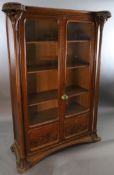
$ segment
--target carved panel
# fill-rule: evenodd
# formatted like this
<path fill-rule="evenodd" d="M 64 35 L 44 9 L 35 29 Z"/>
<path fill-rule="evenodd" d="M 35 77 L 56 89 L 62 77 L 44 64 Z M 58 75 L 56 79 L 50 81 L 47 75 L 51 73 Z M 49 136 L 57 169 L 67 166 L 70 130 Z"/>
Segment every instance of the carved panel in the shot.
<path fill-rule="evenodd" d="M 80 134 L 80 133 L 85 132 L 88 130 L 89 122 L 88 114 L 86 114 L 76 117 L 74 117 L 71 119 L 72 118 L 66 119 L 65 124 L 65 137 L 69 137 Z"/>
<path fill-rule="evenodd" d="M 49 145 L 54 142 L 57 142 L 58 138 L 58 124 L 53 124 L 51 125 L 50 125 L 46 126 L 48 125 L 41 127 L 43 128 L 37 128 L 30 131 L 29 135 L 30 137 L 29 136 L 30 140 L 30 148 L 31 150 L 35 148 L 40 148 L 46 145 Z"/>

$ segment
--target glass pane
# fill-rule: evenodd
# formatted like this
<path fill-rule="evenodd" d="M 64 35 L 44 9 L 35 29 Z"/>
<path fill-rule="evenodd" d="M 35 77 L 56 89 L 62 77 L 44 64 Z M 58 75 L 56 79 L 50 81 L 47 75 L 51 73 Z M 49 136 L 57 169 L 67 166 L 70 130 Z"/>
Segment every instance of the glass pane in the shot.
<path fill-rule="evenodd" d="M 78 66 L 82 67 L 80 66 L 84 67 L 85 65 L 85 67 L 89 65 L 89 60 L 90 50 L 89 52 L 90 47 L 90 43 L 88 42 L 74 42 L 76 43 L 72 42 L 68 42 L 67 45 L 67 65 L 69 68 L 72 67 L 80 67 Z"/>
<path fill-rule="evenodd" d="M 71 97 L 82 95 L 86 93 L 88 93 L 89 87 L 90 77 L 88 68 L 82 68 L 74 69 L 76 68 L 72 69 L 74 68 L 70 69 L 67 69 L 66 74 L 66 92 L 64 92 L 68 95 L 69 101 Z"/>
<path fill-rule="evenodd" d="M 66 117 L 69 117 L 79 115 L 89 111 L 89 103 L 88 94 L 83 94 L 75 97 L 71 97 L 67 102 L 66 105 L 66 109 L 65 113 Z"/>
<path fill-rule="evenodd" d="M 90 40 L 91 39 L 91 35 L 92 27 L 91 23 L 84 23 L 80 22 L 82 23 L 78 22 L 69 22 L 67 28 L 67 39 L 70 40 Z"/>
<path fill-rule="evenodd" d="M 89 68 L 90 64 L 90 49 L 92 34 L 92 27 L 91 23 L 85 23 L 73 22 L 69 22 L 67 26 L 67 52 L 66 71 L 66 83 L 65 94 L 66 94 L 68 98 L 66 101 L 65 116 L 68 117 L 75 115 L 75 116 L 88 111 L 90 106 L 89 107 L 90 99 L 90 95 L 89 91 L 90 85 L 90 72 Z"/>
<path fill-rule="evenodd" d="M 39 123 L 40 124 L 46 122 L 44 123 L 51 121 L 55 121 L 57 119 L 58 115 L 58 103 L 56 99 L 54 100 L 50 100 L 44 103 L 40 104 L 30 107 L 29 108 L 29 119 L 30 125 L 34 125 Z"/>
<path fill-rule="evenodd" d="M 30 125 L 41 124 L 45 122 L 49 122 L 57 120 L 58 116 L 58 100 L 57 102 L 58 96 L 58 25 L 57 21 L 52 19 L 53 20 L 43 19 L 36 20 L 32 19 L 34 20 L 27 20 L 25 27 L 26 39 L 26 53 L 27 71 L 28 79 L 27 83 L 28 91 L 28 103 L 29 123 Z"/>
<path fill-rule="evenodd" d="M 56 20 L 40 19 L 38 20 L 28 20 L 26 23 L 26 41 L 57 41 L 58 39 L 58 33 L 57 22 Z"/>

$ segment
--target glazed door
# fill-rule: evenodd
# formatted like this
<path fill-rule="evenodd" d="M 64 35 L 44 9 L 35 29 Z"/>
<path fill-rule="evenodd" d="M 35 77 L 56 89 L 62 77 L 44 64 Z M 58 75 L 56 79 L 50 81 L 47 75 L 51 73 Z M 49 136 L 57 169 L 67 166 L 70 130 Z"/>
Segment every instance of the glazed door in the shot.
<path fill-rule="evenodd" d="M 22 58 L 23 75 L 22 73 L 23 83 L 23 88 L 24 94 L 23 98 L 24 104 L 24 121 L 26 133 L 25 136 L 27 147 L 27 152 L 33 151 L 56 144 L 64 139 L 71 138 L 81 134 L 84 134 L 90 131 L 90 122 L 92 122 L 92 98 L 91 100 L 93 83 L 92 76 L 93 71 L 94 43 L 94 23 L 84 22 L 68 21 L 66 27 L 66 33 L 65 30 L 65 26 L 66 22 L 61 19 L 44 17 L 46 18 L 41 17 L 33 18 L 30 17 L 23 21 L 23 29 L 21 26 L 21 31 L 22 35 L 20 37 L 24 44 L 22 46 L 25 50 L 21 52 L 23 59 Z M 23 39 L 25 34 L 25 41 Z"/>
<path fill-rule="evenodd" d="M 46 146 L 56 143 L 59 139 L 59 125 L 60 117 L 59 115 L 60 111 L 58 98 L 59 100 L 59 71 L 58 73 L 59 67 L 59 46 L 60 42 L 59 33 L 59 23 L 57 19 L 53 18 L 44 17 L 32 18 L 31 17 L 26 19 L 25 24 L 25 52 L 26 68 L 26 72 L 27 81 L 26 86 L 27 102 L 25 102 L 27 107 L 26 111 L 25 122 L 27 127 L 26 142 L 28 147 L 29 144 L 29 151 L 35 150 L 40 148 Z"/>
<path fill-rule="evenodd" d="M 65 94 L 63 95 L 63 99 L 65 103 L 64 125 L 64 132 L 65 138 L 73 137 L 78 135 L 87 133 L 89 130 L 89 124 L 92 120 L 90 115 L 92 107 L 90 104 L 91 101 L 92 85 L 93 59 L 93 55 L 94 37 L 93 39 L 94 33 L 94 24 L 85 22 L 68 21 L 67 24 L 66 29 L 67 27 L 66 34 L 66 63 L 65 68 L 66 66 L 65 75 Z"/>

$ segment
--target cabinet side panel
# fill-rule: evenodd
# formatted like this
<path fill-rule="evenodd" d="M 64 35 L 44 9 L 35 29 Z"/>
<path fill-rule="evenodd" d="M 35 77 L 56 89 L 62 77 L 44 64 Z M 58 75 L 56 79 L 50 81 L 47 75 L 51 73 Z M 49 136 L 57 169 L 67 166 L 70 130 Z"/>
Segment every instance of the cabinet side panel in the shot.
<path fill-rule="evenodd" d="M 23 131 L 22 117 L 21 104 L 21 93 L 19 73 L 19 62 L 17 54 L 16 37 L 16 35 L 13 23 L 12 22 L 8 16 L 6 19 L 7 37 L 8 48 L 9 64 L 10 82 L 11 97 L 12 109 L 13 124 L 14 134 L 14 141 L 16 145 L 19 152 L 20 158 L 23 158 L 24 156 L 24 148 Z"/>

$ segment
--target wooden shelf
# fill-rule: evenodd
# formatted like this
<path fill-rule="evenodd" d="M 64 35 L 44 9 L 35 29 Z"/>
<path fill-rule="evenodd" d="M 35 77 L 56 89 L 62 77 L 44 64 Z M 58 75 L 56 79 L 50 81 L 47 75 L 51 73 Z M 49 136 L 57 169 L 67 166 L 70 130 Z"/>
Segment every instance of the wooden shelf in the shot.
<path fill-rule="evenodd" d="M 40 44 L 45 43 L 49 43 L 53 44 L 51 43 L 55 44 L 59 41 L 56 41 L 52 40 L 54 41 L 49 40 L 51 41 L 47 40 L 49 41 L 43 40 L 45 41 L 41 40 L 43 41 L 26 41 L 26 44 L 38 44 L 42 43 Z"/>
<path fill-rule="evenodd" d="M 65 117 L 69 117 L 78 115 L 84 113 L 88 112 L 89 110 L 89 108 L 87 108 L 78 104 L 69 104 L 71 105 L 67 106 L 66 110 L 66 114 Z"/>
<path fill-rule="evenodd" d="M 38 93 L 30 94 L 29 97 L 29 104 L 27 105 L 32 106 L 33 106 L 43 103 L 52 99 L 57 99 L 58 97 L 58 91 L 56 90 L 49 90 L 51 91 L 46 91 Z M 71 86 L 71 87 L 66 88 L 66 92 L 69 97 L 71 97 L 83 94 L 88 92 L 88 90 L 84 89 L 85 88 Z"/>
<path fill-rule="evenodd" d="M 82 62 L 78 63 L 72 64 L 67 65 L 67 69 L 80 68 L 84 68 L 89 66 L 89 64 L 85 63 L 80 63 Z"/>
<path fill-rule="evenodd" d="M 54 108 L 50 109 L 42 111 L 36 112 L 38 111 L 34 112 L 30 112 L 29 117 L 29 121 L 31 126 L 34 125 L 43 124 L 52 122 L 57 120 L 58 116 L 58 108 Z"/>
<path fill-rule="evenodd" d="M 89 42 L 91 40 L 87 39 L 82 39 L 78 40 L 79 39 L 75 40 L 67 40 L 67 43 L 71 43 L 80 42 Z"/>
<path fill-rule="evenodd" d="M 46 43 L 53 43 L 54 44 L 58 42 L 59 41 L 56 41 L 52 40 L 54 41 L 49 40 L 51 41 L 47 40 L 49 41 L 43 40 L 45 41 L 41 40 L 43 41 L 26 41 L 26 44 L 33 44 Z M 83 40 L 85 39 L 81 40 L 67 40 L 67 43 L 71 43 L 80 42 L 89 42 L 91 40 L 87 39 Z"/>
<path fill-rule="evenodd" d="M 43 103 L 46 101 L 53 99 L 56 99 L 58 96 L 58 94 L 57 90 L 48 90 L 50 91 L 39 92 L 41 93 L 36 93 L 29 95 L 29 106 L 34 106 L 38 104 Z"/>
<path fill-rule="evenodd" d="M 77 96 L 88 92 L 88 90 L 80 87 L 71 86 L 66 88 L 66 93 L 68 96 L 69 97 Z"/>
<path fill-rule="evenodd" d="M 28 74 L 32 74 L 40 72 L 49 71 L 53 70 L 57 70 L 58 67 L 56 63 L 55 65 L 42 65 L 32 66 L 28 66 L 27 74 L 28 72 Z M 74 64 L 69 64 L 67 67 L 67 69 L 80 68 L 84 68 L 89 66 L 89 64 L 85 63 L 80 63 L 82 62 Z"/>
<path fill-rule="evenodd" d="M 42 65 L 32 66 L 28 66 L 28 68 L 27 73 L 30 74 L 41 72 L 52 70 L 57 70 L 58 67 L 56 63 L 55 65 Z"/>

